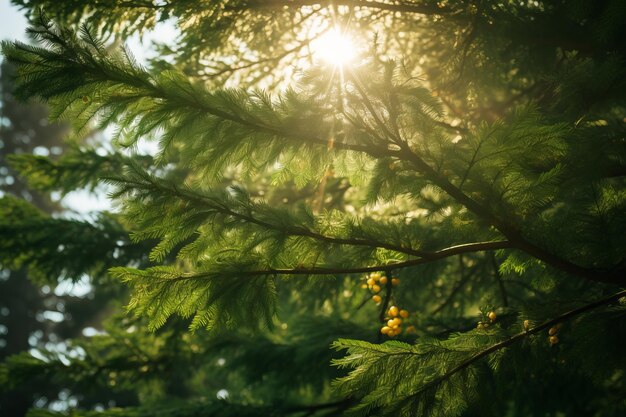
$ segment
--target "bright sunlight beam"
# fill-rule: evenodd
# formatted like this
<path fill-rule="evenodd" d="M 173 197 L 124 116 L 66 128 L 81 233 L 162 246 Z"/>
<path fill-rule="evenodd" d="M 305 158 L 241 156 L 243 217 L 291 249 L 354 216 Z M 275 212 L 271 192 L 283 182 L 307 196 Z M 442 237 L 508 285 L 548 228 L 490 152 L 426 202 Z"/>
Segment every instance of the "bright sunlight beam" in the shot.
<path fill-rule="evenodd" d="M 320 37 L 320 38 L 312 42 L 311 46 L 314 56 L 318 57 L 325 62 L 337 66 L 343 66 L 350 63 L 356 57 L 356 49 L 354 44 L 350 38 L 343 33 L 341 33 L 338 29 L 334 28 Z"/>

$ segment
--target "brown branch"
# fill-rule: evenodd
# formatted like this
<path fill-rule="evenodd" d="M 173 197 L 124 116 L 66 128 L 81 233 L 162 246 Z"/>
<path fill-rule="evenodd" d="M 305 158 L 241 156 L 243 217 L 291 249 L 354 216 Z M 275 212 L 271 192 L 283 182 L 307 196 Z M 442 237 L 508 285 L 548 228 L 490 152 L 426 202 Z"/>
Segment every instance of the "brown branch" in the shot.
<path fill-rule="evenodd" d="M 499 270 L 499 266 L 496 259 L 495 254 L 491 253 L 489 254 L 494 273 L 494 275 L 498 283 L 502 298 L 503 306 L 508 308 L 508 297 L 506 289 Z"/>
<path fill-rule="evenodd" d="M 378 1 L 356 0 L 335 0 L 331 1 L 315 0 L 257 0 L 251 3 L 251 8 L 282 7 L 286 7 L 319 6 L 323 7 L 336 6 L 344 6 L 382 10 L 392 12 L 409 13 L 427 15 L 450 15 L 456 11 L 446 7 L 440 7 L 436 5 L 427 5 L 400 3 L 390 3 Z"/>
<path fill-rule="evenodd" d="M 442 311 L 443 309 L 453 301 L 456 295 L 469 280 L 476 272 L 478 270 L 478 266 L 476 266 L 466 274 L 461 274 L 462 276 L 449 294 L 447 298 L 430 313 L 431 315 L 435 315 Z"/>
<path fill-rule="evenodd" d="M 491 354 L 509 346 L 525 338 L 530 335 L 538 333 L 570 318 L 583 313 L 615 302 L 626 295 L 626 290 L 617 293 L 611 296 L 594 302 L 562 314 L 535 327 L 517 334 L 503 341 L 493 345 L 476 353 L 439 377 L 424 385 L 412 395 L 417 395 L 426 390 L 441 383 L 481 359 Z"/>
<path fill-rule="evenodd" d="M 393 289 L 393 280 L 392 275 L 390 270 L 388 278 L 386 285 L 386 290 L 385 297 L 382 303 L 380 312 L 379 317 L 380 322 L 384 324 L 385 320 L 385 314 L 391 300 Z M 377 343 L 380 343 L 382 339 L 382 334 L 378 328 L 377 335 Z"/>
<path fill-rule="evenodd" d="M 354 403 L 354 399 L 350 398 L 346 398 L 344 399 L 327 403 L 304 405 L 293 406 L 288 408 L 284 410 L 287 414 L 302 412 L 308 412 L 304 415 L 311 415 L 317 413 L 318 411 L 330 409 L 334 408 L 343 409 L 347 408 Z"/>
<path fill-rule="evenodd" d="M 494 250 L 508 248 L 509 242 L 503 241 L 497 241 L 495 242 L 482 242 L 459 245 L 451 247 L 434 252 L 429 252 L 427 257 L 401 262 L 396 262 L 390 264 L 351 268 L 310 267 L 306 268 L 280 269 L 271 268 L 262 270 L 241 271 L 242 275 L 247 276 L 290 275 L 342 275 L 385 271 L 390 272 L 395 269 L 401 269 L 432 262 L 463 253 Z M 193 274 L 183 274 L 177 277 L 165 280 L 172 281 L 207 278 L 217 272 L 215 271 Z"/>

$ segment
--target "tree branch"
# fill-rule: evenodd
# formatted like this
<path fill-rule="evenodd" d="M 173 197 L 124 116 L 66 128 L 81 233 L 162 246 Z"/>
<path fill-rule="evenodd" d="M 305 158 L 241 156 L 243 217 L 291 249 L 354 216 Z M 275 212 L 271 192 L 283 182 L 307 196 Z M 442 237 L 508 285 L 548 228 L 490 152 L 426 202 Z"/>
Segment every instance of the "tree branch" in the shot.
<path fill-rule="evenodd" d="M 499 270 L 499 266 L 496 259 L 495 255 L 491 252 L 489 256 L 491 261 L 495 277 L 499 286 L 501 294 L 503 305 L 504 307 L 508 307 L 508 295 L 505 287 Z"/>
<path fill-rule="evenodd" d="M 447 298 L 432 311 L 429 315 L 435 315 L 442 311 L 443 309 L 453 301 L 456 295 L 475 273 L 478 269 L 478 265 L 476 265 L 467 273 L 462 273 L 461 277 L 452 290 L 449 294 Z"/>
<path fill-rule="evenodd" d="M 436 5 L 426 5 L 402 3 L 389 3 L 378 1 L 356 0 L 337 0 L 333 1 L 313 0 L 257 0 L 251 4 L 253 8 L 274 7 L 280 6 L 287 7 L 292 7 L 313 6 L 318 5 L 323 7 L 334 6 L 346 6 L 360 8 L 365 8 L 381 10 L 393 12 L 407 13 L 427 15 L 450 15 L 456 11 L 446 7 L 440 7 Z"/>
<path fill-rule="evenodd" d="M 301 412 L 308 412 L 304 415 L 313 415 L 319 411 L 336 408 L 339 409 L 344 409 L 348 407 L 354 403 L 354 399 L 350 398 L 346 398 L 344 399 L 332 402 L 316 404 L 294 406 L 289 408 L 285 409 L 285 413 L 289 414 Z"/>
<path fill-rule="evenodd" d="M 333 244 L 349 245 L 354 246 L 366 246 L 374 248 L 381 248 L 416 256 L 427 259 L 433 258 L 437 259 L 438 253 L 434 252 L 423 251 L 407 247 L 395 245 L 371 239 L 357 238 L 343 238 L 325 235 L 313 231 L 303 226 L 295 227 L 282 228 L 276 225 L 257 219 L 253 215 L 240 213 L 222 205 L 212 204 L 212 200 L 208 197 L 188 190 L 181 190 L 175 187 L 170 187 L 155 181 L 150 181 L 151 185 L 162 191 L 169 192 L 182 199 L 194 201 L 204 205 L 208 205 L 212 209 L 220 213 L 240 219 L 250 223 L 258 225 L 267 229 L 281 231 L 294 236 L 299 236 L 306 237 Z M 504 241 L 488 243 L 497 243 L 498 247 L 493 250 L 507 248 L 508 242 Z M 138 186 L 142 186 L 142 183 L 134 183 Z"/>
<path fill-rule="evenodd" d="M 419 390 L 412 394 L 414 396 L 430 388 L 439 384 L 483 358 L 491 354 L 509 346 L 531 335 L 551 327 L 556 324 L 575 316 L 602 306 L 610 304 L 617 301 L 626 295 L 626 290 L 617 293 L 611 296 L 594 302 L 562 314 L 535 327 L 517 334 L 505 340 L 480 351 L 434 380 L 422 386 Z"/>
<path fill-rule="evenodd" d="M 312 267 L 306 268 L 282 269 L 269 269 L 261 270 L 241 271 L 242 275 L 249 276 L 284 275 L 342 275 L 385 271 L 390 272 L 395 269 L 400 269 L 428 263 L 463 253 L 495 250 L 508 248 L 509 242 L 505 241 L 497 241 L 495 242 L 483 242 L 463 244 L 451 247 L 434 252 L 429 252 L 427 257 L 407 261 L 388 264 L 363 267 L 349 268 Z M 216 273 L 214 270 L 210 272 L 191 274 L 183 274 L 178 277 L 167 279 L 173 281 L 206 278 Z"/>

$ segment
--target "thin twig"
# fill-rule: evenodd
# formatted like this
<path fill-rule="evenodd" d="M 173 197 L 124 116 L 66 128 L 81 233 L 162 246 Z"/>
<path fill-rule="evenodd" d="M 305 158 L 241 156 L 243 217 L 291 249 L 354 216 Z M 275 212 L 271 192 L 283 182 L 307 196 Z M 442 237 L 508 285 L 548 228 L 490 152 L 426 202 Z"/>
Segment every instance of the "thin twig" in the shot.
<path fill-rule="evenodd" d="M 482 242 L 455 246 L 435 252 L 431 252 L 431 256 L 423 258 L 383 265 L 349 268 L 316 267 L 285 269 L 272 269 L 245 271 L 241 271 L 242 276 L 292 275 L 339 275 L 376 272 L 383 271 L 390 272 L 395 269 L 400 269 L 428 263 L 463 253 L 500 249 L 502 242 Z M 167 278 L 166 281 L 177 281 L 209 278 L 220 271 L 215 270 L 193 274 L 185 274 L 172 278 Z"/>
<path fill-rule="evenodd" d="M 391 299 L 393 288 L 391 271 L 389 271 L 389 275 L 387 278 L 385 298 L 384 298 L 379 315 L 379 319 L 381 323 L 384 323 L 385 317 L 385 313 L 389 305 Z M 377 333 L 377 342 L 380 343 L 382 339 L 382 334 L 379 330 Z"/>
<path fill-rule="evenodd" d="M 491 263 L 493 267 L 494 275 L 498 283 L 502 298 L 502 302 L 504 307 L 508 307 L 508 297 L 507 292 L 505 287 L 499 270 L 499 266 L 496 259 L 495 254 L 490 253 L 489 258 L 490 256 Z"/>
<path fill-rule="evenodd" d="M 476 272 L 479 269 L 477 264 L 471 271 L 466 274 L 461 273 L 461 277 L 456 285 L 445 300 L 431 312 L 431 315 L 434 315 L 438 313 L 451 303 L 455 296 Z"/>

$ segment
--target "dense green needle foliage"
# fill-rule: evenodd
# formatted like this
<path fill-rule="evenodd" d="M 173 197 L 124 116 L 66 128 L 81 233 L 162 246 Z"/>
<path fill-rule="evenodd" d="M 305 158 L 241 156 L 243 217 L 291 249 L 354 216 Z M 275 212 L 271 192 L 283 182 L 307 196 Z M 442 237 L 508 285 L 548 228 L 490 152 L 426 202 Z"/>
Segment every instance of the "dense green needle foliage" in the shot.
<path fill-rule="evenodd" d="M 113 287 L 127 314 L 107 314 L 103 334 L 66 341 L 66 352 L 43 348 L 10 357 L 0 367 L 0 388 L 7 390 L 51 382 L 77 398 L 78 409 L 66 412 L 87 416 L 312 416 L 550 416 L 573 415 L 616 416 L 626 413 L 626 364 L 622 349 L 626 336 L 626 146 L 625 6 L 619 1 L 365 1 L 146 1 L 13 1 L 30 12 L 34 44 L 4 42 L 1 52 L 16 67 L 15 94 L 24 99 L 41 99 L 50 106 L 52 118 L 72 123 L 73 145 L 57 158 L 21 154 L 10 157 L 11 166 L 41 193 L 106 188 L 115 210 L 87 220 L 49 216 L 9 194 L 0 199 L 0 263 L 7 268 L 27 267 L 31 278 L 41 285 L 88 276 L 98 288 Z M 119 41 L 155 28 L 159 21 L 176 24 L 180 36 L 169 45 L 156 45 L 159 56 L 139 64 Z M 316 44 L 334 29 L 354 38 L 355 59 L 341 63 L 319 60 Z M 90 395 L 125 394 L 125 408 L 89 411 Z M 108 144 L 83 139 L 95 128 L 115 131 Z M 34 417 L 60 415 L 40 405 L 29 414 Z M 141 154 L 145 141 L 157 144 L 153 155 Z"/>

